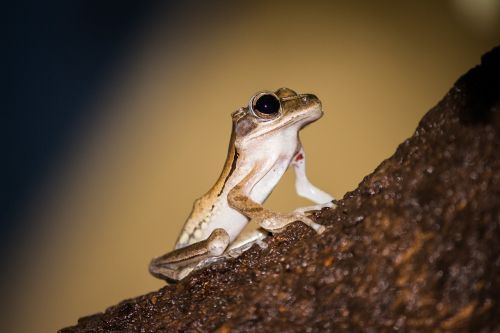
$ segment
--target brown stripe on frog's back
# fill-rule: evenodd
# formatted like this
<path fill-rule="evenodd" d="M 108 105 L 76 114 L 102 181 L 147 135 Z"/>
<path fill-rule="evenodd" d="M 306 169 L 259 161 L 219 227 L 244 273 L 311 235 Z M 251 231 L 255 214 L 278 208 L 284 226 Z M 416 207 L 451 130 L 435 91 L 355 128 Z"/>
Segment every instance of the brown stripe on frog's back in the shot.
<path fill-rule="evenodd" d="M 224 190 L 226 183 L 227 185 L 228 180 L 232 175 L 237 166 L 237 162 L 239 155 L 236 151 L 233 155 L 233 159 L 229 172 L 225 178 L 223 182 L 223 186 L 221 187 L 219 192 L 218 192 L 217 196 L 220 196 Z"/>
<path fill-rule="evenodd" d="M 230 177 L 233 173 L 235 169 L 237 164 L 238 154 L 234 145 L 235 141 L 235 134 L 234 123 L 233 125 L 228 151 L 227 157 L 225 162 L 224 167 L 217 181 L 209 191 L 205 195 L 206 199 L 213 201 L 222 194 L 225 185 Z"/>
<path fill-rule="evenodd" d="M 176 244 L 176 248 L 181 247 L 188 244 L 194 240 L 194 234 L 197 230 L 201 230 L 203 222 L 209 222 L 218 198 L 222 194 L 225 185 L 236 168 L 237 164 L 238 155 L 235 148 L 235 139 L 234 122 L 226 159 L 226 160 L 222 171 L 218 179 L 209 191 L 197 200 L 196 201 L 184 227 L 184 231 L 178 238 Z M 186 241 L 181 243 L 180 242 L 184 234 L 185 234 Z"/>

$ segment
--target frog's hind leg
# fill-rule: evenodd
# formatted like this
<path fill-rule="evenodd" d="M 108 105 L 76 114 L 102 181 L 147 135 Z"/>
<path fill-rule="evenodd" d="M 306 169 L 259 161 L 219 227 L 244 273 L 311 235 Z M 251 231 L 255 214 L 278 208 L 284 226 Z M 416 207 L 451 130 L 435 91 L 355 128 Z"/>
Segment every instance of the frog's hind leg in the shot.
<path fill-rule="evenodd" d="M 157 278 L 162 279 L 170 283 L 174 283 L 182 279 L 190 273 L 193 269 L 193 267 L 187 266 L 183 268 L 170 268 L 167 266 L 160 265 L 152 261 L 149 267 L 149 272 Z"/>
<path fill-rule="evenodd" d="M 251 248 L 255 243 L 262 249 L 267 248 L 267 244 L 263 240 L 271 233 L 259 227 L 258 229 L 243 233 L 234 241 L 230 245 L 227 250 L 224 256 L 234 258 L 240 256 L 244 252 Z"/>
<path fill-rule="evenodd" d="M 238 236 L 237 239 L 230 244 L 222 255 L 208 257 L 200 261 L 195 265 L 190 268 L 189 272 L 186 272 L 184 276 L 188 274 L 192 271 L 198 270 L 208 266 L 216 262 L 227 259 L 236 258 L 240 256 L 244 252 L 248 250 L 255 244 L 256 244 L 263 249 L 267 248 L 267 244 L 263 241 L 270 233 L 260 228 L 259 229 L 248 232 L 243 233 Z"/>
<path fill-rule="evenodd" d="M 156 277 L 170 282 L 182 279 L 195 269 L 199 269 L 200 263 L 209 263 L 213 262 L 212 258 L 217 258 L 221 256 L 229 245 L 229 235 L 224 229 L 218 228 L 213 231 L 207 239 L 170 252 L 160 257 L 152 259 L 149 268 L 150 273 Z"/>

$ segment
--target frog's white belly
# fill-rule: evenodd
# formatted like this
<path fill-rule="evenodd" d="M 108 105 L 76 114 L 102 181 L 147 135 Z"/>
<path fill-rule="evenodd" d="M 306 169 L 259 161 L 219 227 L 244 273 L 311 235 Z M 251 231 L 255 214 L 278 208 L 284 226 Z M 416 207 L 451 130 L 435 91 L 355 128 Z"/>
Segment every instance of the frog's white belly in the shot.
<path fill-rule="evenodd" d="M 251 199 L 261 205 L 271 193 L 287 169 L 297 149 L 299 143 L 297 135 L 297 130 L 292 127 L 275 136 L 272 140 L 267 140 L 264 144 L 256 142 L 257 147 L 249 150 L 254 153 L 250 156 L 240 156 L 241 158 L 237 163 L 237 170 L 241 171 L 240 176 L 234 177 L 226 184 L 222 198 L 218 202 L 218 210 L 217 214 L 203 232 L 204 239 L 208 237 L 215 228 L 223 228 L 229 233 L 231 243 L 239 235 L 248 222 L 248 218 L 242 214 L 230 207 L 227 201 L 227 195 L 251 170 L 250 166 L 255 166 L 259 161 L 270 164 L 259 171 L 262 173 L 248 195 Z"/>
<path fill-rule="evenodd" d="M 219 228 L 223 228 L 229 235 L 231 242 L 240 234 L 241 230 L 245 227 L 248 222 L 248 218 L 243 215 L 229 206 L 227 200 L 227 194 L 223 195 L 214 208 L 214 214 L 212 219 L 207 223 L 206 227 L 202 229 L 202 234 L 201 239 L 205 239 L 209 237 L 213 230 Z"/>
<path fill-rule="evenodd" d="M 227 200 L 227 195 L 229 191 L 225 189 L 214 208 L 210 222 L 202 230 L 202 235 L 201 239 L 206 239 L 216 228 L 223 228 L 229 235 L 231 243 L 241 232 L 248 222 L 248 218 L 236 210 L 230 207 Z M 254 201 L 261 204 L 265 201 L 279 181 L 288 167 L 288 163 L 278 163 L 277 165 L 267 172 L 265 176 L 255 185 L 251 192 L 249 197 Z M 232 189 L 232 186 L 228 188 Z"/>
<path fill-rule="evenodd" d="M 208 209 L 203 221 L 198 221 L 194 232 L 187 242 L 181 242 L 177 244 L 176 248 L 185 246 L 208 238 L 213 231 L 218 228 L 222 228 L 228 233 L 231 242 L 236 239 L 248 222 L 248 218 L 236 210 L 230 207 L 227 200 L 228 193 L 256 168 L 258 168 L 258 174 L 255 175 L 256 182 L 253 187 L 249 183 L 244 185 L 251 189 L 248 197 L 257 203 L 262 204 L 266 200 L 285 172 L 289 165 L 297 149 L 298 143 L 297 130 L 292 127 L 271 139 L 267 139 L 265 144 L 255 142 L 257 146 L 250 150 L 252 154 L 243 154 L 239 156 L 235 170 L 237 170 L 227 181 L 222 192 L 215 202 L 213 206 Z M 264 163 L 267 165 L 260 165 Z"/>

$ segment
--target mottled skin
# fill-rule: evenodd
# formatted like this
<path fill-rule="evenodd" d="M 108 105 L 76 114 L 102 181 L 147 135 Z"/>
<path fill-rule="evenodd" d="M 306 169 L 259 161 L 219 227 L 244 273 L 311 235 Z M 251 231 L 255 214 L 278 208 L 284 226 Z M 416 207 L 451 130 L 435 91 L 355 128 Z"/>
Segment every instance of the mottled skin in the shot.
<path fill-rule="evenodd" d="M 223 170 L 217 182 L 205 195 L 195 201 L 192 211 L 176 243 L 175 250 L 152 260 L 149 271 L 156 277 L 170 281 L 180 280 L 192 271 L 226 256 L 237 256 L 250 247 L 254 242 L 263 246 L 262 240 L 268 232 L 275 233 L 282 231 L 289 223 L 301 221 L 320 233 L 324 230 L 323 226 L 317 224 L 306 216 L 306 211 L 332 205 L 330 195 L 313 186 L 308 180 L 305 173 L 305 155 L 298 136 L 299 131 L 322 116 L 321 102 L 316 96 L 309 94 L 299 94 L 287 88 L 282 88 L 274 92 L 261 92 L 251 98 L 248 107 L 243 107 L 232 114 L 233 126 L 226 162 Z M 315 206 L 301 208 L 289 213 L 279 213 L 266 209 L 262 205 L 287 169 L 291 165 L 295 168 L 297 193 L 315 202 Z M 263 96 L 279 101 L 279 109 L 269 114 L 260 112 L 256 103 Z M 256 222 L 261 228 L 248 234 L 240 235 L 242 230 L 250 220 Z"/>

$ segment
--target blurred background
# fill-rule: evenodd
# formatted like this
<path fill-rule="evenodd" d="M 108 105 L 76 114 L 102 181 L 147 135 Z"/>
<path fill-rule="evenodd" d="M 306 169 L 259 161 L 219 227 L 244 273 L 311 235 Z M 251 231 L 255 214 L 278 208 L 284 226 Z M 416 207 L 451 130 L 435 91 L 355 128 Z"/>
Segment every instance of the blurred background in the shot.
<path fill-rule="evenodd" d="M 75 0 L 23 3 L 4 8 L 10 32 L 4 48 L 7 58 L 7 105 L 2 111 L 6 148 L 3 161 L 1 223 L 1 332 L 50 332 L 75 323 L 79 317 L 98 312 L 120 301 L 160 288 L 164 283 L 151 277 L 146 269 L 150 259 L 171 249 L 195 199 L 209 189 L 222 170 L 231 128 L 230 113 L 246 103 L 252 94 L 262 89 L 273 90 L 283 86 L 319 95 L 326 115 L 301 133 L 308 159 L 308 174 L 313 183 L 339 198 L 355 186 L 413 132 L 420 118 L 443 97 L 458 77 L 480 61 L 480 56 L 500 42 L 500 0 L 398 1 L 342 1 L 160 2 Z M 286 211 L 309 202 L 295 197 L 292 175 L 287 174 L 267 203 L 267 207 Z"/>

